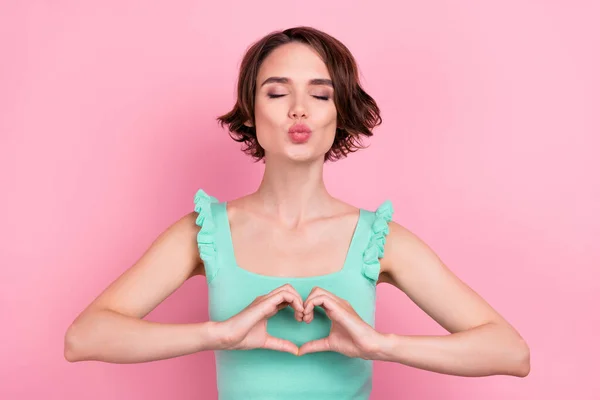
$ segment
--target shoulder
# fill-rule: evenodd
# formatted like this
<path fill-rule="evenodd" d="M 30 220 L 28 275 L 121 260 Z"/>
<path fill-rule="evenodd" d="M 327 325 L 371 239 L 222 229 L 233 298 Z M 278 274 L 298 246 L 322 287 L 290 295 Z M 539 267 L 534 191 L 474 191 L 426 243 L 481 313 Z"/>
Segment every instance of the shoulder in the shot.
<path fill-rule="evenodd" d="M 193 258 L 195 267 L 190 276 L 201 275 L 205 275 L 204 263 L 201 259 L 197 240 L 198 234 L 202 228 L 197 223 L 199 213 L 195 211 L 191 211 L 178 220 L 173 226 L 175 233 L 182 241 L 186 243 L 186 247 L 189 251 L 190 257 Z"/>
<path fill-rule="evenodd" d="M 406 247 L 414 246 L 419 239 L 417 236 L 404 226 L 394 221 L 390 221 L 388 225 L 389 231 L 384 249 L 384 255 L 381 261 L 382 266 L 382 270 L 384 270 L 408 248 Z"/>
<path fill-rule="evenodd" d="M 328 214 L 331 214 L 332 217 L 344 217 L 350 220 L 354 220 L 359 214 L 362 208 L 356 205 L 342 200 L 337 198 L 334 198 L 331 209 Z"/>
<path fill-rule="evenodd" d="M 196 240 L 199 228 L 196 224 L 197 213 L 193 211 L 183 215 L 174 221 L 163 230 L 153 242 L 147 251 L 144 260 L 152 260 L 159 261 L 169 259 L 169 265 L 180 265 L 193 275 L 198 274 L 198 270 L 203 265 L 199 255 L 197 242 Z"/>
<path fill-rule="evenodd" d="M 198 212 L 192 211 L 183 215 L 172 223 L 162 232 L 161 236 L 163 239 L 187 241 L 188 242 L 195 238 L 200 228 L 197 224 L 197 220 Z"/>
<path fill-rule="evenodd" d="M 183 234 L 197 234 L 200 228 L 201 227 L 197 224 L 198 212 L 196 211 L 191 211 L 184 215 L 177 221 L 173 225 L 174 228 L 179 231 Z"/>
<path fill-rule="evenodd" d="M 391 221 L 389 224 L 389 231 L 384 250 L 384 255 L 381 261 L 381 266 L 382 280 L 386 282 L 386 278 L 394 277 L 396 280 L 402 275 L 408 273 L 413 269 L 418 267 L 440 262 L 439 258 L 429 245 L 415 233 L 398 223 Z"/>
<path fill-rule="evenodd" d="M 168 231 L 170 236 L 174 239 L 186 243 L 188 247 L 192 249 L 191 253 L 196 257 L 198 262 L 200 262 L 197 245 L 197 236 L 201 228 L 197 223 L 198 212 L 192 211 L 184 215 L 169 227 Z"/>

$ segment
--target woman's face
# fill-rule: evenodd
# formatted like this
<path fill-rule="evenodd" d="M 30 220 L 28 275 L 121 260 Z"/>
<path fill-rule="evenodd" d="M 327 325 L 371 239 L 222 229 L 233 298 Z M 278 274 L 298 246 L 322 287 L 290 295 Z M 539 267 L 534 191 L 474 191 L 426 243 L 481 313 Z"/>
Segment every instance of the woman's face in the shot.
<path fill-rule="evenodd" d="M 282 157 L 296 161 L 308 161 L 323 160 L 326 153 L 331 147 L 335 137 L 337 113 L 333 98 L 333 89 L 330 76 L 325 64 L 316 52 L 309 46 L 293 42 L 279 47 L 272 51 L 263 62 L 258 72 L 255 97 L 255 125 L 258 142 L 265 151 L 266 159 Z"/>

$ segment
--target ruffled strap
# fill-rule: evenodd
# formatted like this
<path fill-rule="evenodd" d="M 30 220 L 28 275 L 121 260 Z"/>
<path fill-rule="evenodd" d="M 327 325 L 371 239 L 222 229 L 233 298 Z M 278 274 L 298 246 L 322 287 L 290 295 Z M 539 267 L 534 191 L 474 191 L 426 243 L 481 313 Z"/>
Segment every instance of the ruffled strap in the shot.
<path fill-rule="evenodd" d="M 387 200 L 376 209 L 375 217 L 371 227 L 369 242 L 363 255 L 363 261 L 362 274 L 373 283 L 376 283 L 379 277 L 380 269 L 380 263 L 379 259 L 384 256 L 384 248 L 389 230 L 389 223 L 392 219 L 394 210 L 391 201 Z"/>
<path fill-rule="evenodd" d="M 194 198 L 195 210 L 198 214 L 195 224 L 201 227 L 197 235 L 197 242 L 201 258 L 204 262 L 207 281 L 211 281 L 217 274 L 216 261 L 215 263 L 216 252 L 215 239 L 214 239 L 216 227 L 211 207 L 211 203 L 219 203 L 216 198 L 207 194 L 204 190 L 199 189 Z"/>

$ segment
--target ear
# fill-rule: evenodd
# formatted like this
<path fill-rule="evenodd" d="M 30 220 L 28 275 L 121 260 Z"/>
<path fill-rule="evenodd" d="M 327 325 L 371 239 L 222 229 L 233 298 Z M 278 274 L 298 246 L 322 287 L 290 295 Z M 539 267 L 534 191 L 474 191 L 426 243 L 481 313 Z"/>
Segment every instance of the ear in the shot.
<path fill-rule="evenodd" d="M 242 124 L 245 125 L 247 127 L 252 128 L 253 126 L 252 122 L 249 120 L 246 121 Z"/>

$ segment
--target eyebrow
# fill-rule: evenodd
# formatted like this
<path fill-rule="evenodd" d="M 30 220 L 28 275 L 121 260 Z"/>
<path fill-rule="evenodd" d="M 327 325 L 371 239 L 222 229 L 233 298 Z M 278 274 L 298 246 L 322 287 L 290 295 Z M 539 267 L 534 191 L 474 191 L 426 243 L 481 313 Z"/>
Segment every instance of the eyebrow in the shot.
<path fill-rule="evenodd" d="M 261 85 L 261 87 L 265 85 L 265 84 L 272 83 L 289 84 L 291 81 L 291 79 L 284 77 L 268 77 Z M 309 85 L 324 85 L 329 86 L 333 88 L 333 85 L 332 80 L 328 79 L 316 78 L 317 79 L 312 79 L 309 81 Z"/>

